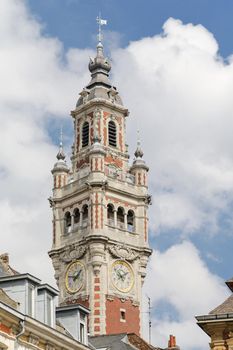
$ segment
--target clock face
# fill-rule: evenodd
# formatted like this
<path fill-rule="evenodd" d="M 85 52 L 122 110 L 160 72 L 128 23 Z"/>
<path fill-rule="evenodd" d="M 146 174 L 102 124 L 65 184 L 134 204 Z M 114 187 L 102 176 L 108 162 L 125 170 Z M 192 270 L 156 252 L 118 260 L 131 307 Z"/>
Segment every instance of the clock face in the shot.
<path fill-rule="evenodd" d="M 84 283 L 85 275 L 85 269 L 83 264 L 79 261 L 75 261 L 70 264 L 69 265 L 66 272 L 65 281 L 67 290 L 71 293 L 74 293 L 80 290 Z"/>
<path fill-rule="evenodd" d="M 118 260 L 113 263 L 111 273 L 112 282 L 116 289 L 117 289 L 121 292 L 125 293 L 131 290 L 133 286 L 134 282 L 134 276 L 133 271 L 130 265 L 126 262 L 122 260 Z"/>

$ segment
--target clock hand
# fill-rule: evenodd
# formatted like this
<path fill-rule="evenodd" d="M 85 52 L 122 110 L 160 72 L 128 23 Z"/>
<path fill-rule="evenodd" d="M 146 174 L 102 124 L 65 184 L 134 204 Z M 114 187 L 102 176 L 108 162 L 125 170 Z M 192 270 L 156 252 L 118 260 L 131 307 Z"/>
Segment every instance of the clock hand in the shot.
<path fill-rule="evenodd" d="M 81 268 L 79 271 L 74 274 L 73 279 L 75 282 L 76 278 L 77 280 L 80 275 L 81 271 Z"/>
<path fill-rule="evenodd" d="M 126 275 L 130 272 L 126 271 L 128 272 L 123 272 L 123 273 L 122 277 L 124 281 L 126 277 Z"/>
<path fill-rule="evenodd" d="M 122 270 L 117 270 L 116 272 L 118 277 L 120 277 L 118 278 L 122 280 L 123 275 L 122 274 Z"/>

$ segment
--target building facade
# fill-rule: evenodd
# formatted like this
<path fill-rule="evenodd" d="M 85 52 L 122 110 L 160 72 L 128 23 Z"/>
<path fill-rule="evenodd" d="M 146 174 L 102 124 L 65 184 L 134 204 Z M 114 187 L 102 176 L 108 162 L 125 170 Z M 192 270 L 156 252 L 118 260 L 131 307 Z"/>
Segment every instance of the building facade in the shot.
<path fill-rule="evenodd" d="M 75 108 L 71 113 L 74 126 L 74 140 L 71 160 L 72 164 L 71 169 L 67 166 L 61 142 L 57 157 L 57 161 L 52 170 L 54 180 L 53 193 L 50 202 L 53 213 L 53 242 L 51 251 L 49 252 L 55 272 L 55 276 L 60 293 L 59 298 L 59 305 L 64 306 L 82 304 L 91 310 L 89 318 L 89 331 L 91 335 L 100 335 L 130 332 L 140 335 L 142 285 L 146 274 L 146 267 L 151 251 L 148 244 L 148 209 L 151 199 L 148 193 L 148 168 L 143 159 L 143 154 L 139 142 L 136 150 L 134 161 L 129 165 L 128 147 L 126 141 L 126 120 L 129 114 L 122 101 L 117 90 L 109 81 L 110 63 L 104 56 L 102 42 L 97 44 L 97 51 L 95 59 L 90 59 L 89 68 L 91 75 L 91 80 L 81 93 Z"/>
<path fill-rule="evenodd" d="M 67 349 L 80 350 L 90 349 L 88 345 L 87 326 L 87 318 L 89 310 L 80 305 L 69 307 L 55 308 L 55 299 L 58 293 L 54 288 L 47 284 L 41 284 L 40 280 L 29 273 L 21 274 L 12 269 L 9 263 L 9 259 L 7 253 L 0 255 L 0 349 L 8 350 L 19 349 L 63 350 Z M 92 345 L 91 349 L 94 349 Z"/>
<path fill-rule="evenodd" d="M 197 323 L 210 338 L 210 349 L 215 350 L 233 350 L 233 294 L 231 294 L 223 303 L 218 306 L 207 315 L 197 316 Z M 233 279 L 229 279 L 226 283 L 232 293 L 233 291 Z"/>

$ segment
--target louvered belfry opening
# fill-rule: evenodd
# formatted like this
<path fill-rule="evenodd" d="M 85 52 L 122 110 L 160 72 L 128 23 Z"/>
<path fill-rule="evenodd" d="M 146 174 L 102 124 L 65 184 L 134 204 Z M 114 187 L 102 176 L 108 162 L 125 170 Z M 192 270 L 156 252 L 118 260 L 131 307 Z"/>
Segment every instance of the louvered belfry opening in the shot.
<path fill-rule="evenodd" d="M 89 124 L 90 123 L 86 122 L 83 124 L 82 131 L 82 147 L 88 146 L 89 142 Z"/>
<path fill-rule="evenodd" d="M 109 145 L 115 147 L 117 146 L 116 129 L 116 125 L 114 121 L 109 121 L 108 126 L 108 137 Z"/>

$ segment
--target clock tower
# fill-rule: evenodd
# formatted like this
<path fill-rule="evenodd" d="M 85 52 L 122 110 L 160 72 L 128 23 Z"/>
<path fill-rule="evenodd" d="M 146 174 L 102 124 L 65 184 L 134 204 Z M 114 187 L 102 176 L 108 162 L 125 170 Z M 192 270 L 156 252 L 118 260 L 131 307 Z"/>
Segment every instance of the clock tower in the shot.
<path fill-rule="evenodd" d="M 126 133 L 126 120 L 129 114 L 122 101 L 116 88 L 110 83 L 109 74 L 111 67 L 109 61 L 104 57 L 103 46 L 99 39 L 96 57 L 90 60 L 89 65 L 91 76 L 90 82 L 81 92 L 75 108 L 71 113 L 74 125 L 74 140 L 71 159 L 72 167 L 68 168 L 61 143 L 56 162 L 52 170 L 54 180 L 53 193 L 50 202 L 53 213 L 53 241 L 52 248 L 49 254 L 52 260 L 58 287 L 60 291 L 59 302 L 60 306 L 81 304 L 90 308 L 89 331 L 91 335 L 115 334 L 125 332 L 132 332 L 140 335 L 141 305 L 141 292 L 144 279 L 146 275 L 146 267 L 151 251 L 148 245 L 148 218 L 147 214 L 150 197 L 148 193 L 148 168 L 143 159 L 143 154 L 139 141 L 133 162 L 129 164 L 129 156 L 125 137 Z"/>

